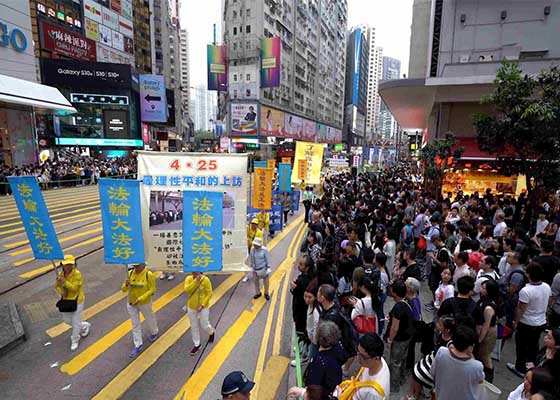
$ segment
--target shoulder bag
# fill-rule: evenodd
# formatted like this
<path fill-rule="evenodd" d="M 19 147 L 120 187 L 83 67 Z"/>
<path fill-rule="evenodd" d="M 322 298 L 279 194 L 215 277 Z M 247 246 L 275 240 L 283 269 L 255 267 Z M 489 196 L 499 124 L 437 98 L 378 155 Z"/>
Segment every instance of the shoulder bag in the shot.
<path fill-rule="evenodd" d="M 377 320 L 376 316 L 368 316 L 364 314 L 356 316 L 353 320 L 358 334 L 377 333 Z M 364 309 L 365 314 L 365 304 L 361 298 L 360 301 Z"/>

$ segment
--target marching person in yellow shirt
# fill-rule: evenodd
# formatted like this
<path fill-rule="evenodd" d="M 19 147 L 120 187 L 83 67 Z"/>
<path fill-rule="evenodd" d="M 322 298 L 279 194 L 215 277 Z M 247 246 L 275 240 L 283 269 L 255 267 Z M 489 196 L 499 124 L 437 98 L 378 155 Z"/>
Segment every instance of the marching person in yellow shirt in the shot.
<path fill-rule="evenodd" d="M 263 242 L 265 245 L 268 241 L 266 240 L 268 236 L 270 231 L 269 226 L 270 228 L 270 217 L 269 213 L 264 210 L 261 210 L 257 215 L 256 217 L 258 221 L 258 228 L 262 231 L 263 235 Z M 272 237 L 272 234 L 269 235 Z"/>
<path fill-rule="evenodd" d="M 124 292 L 128 291 L 127 306 L 127 310 L 131 319 L 134 348 L 129 355 L 132 358 L 136 357 L 143 349 L 143 343 L 140 319 L 140 311 L 142 313 L 150 331 L 149 341 L 152 342 L 156 340 L 159 332 L 156 319 L 152 307 L 152 295 L 155 293 L 156 287 L 154 274 L 146 268 L 145 264 L 132 264 L 135 268 L 128 273 L 127 278 L 120 289 Z"/>
<path fill-rule="evenodd" d="M 189 354 L 193 356 L 200 350 L 200 325 L 209 335 L 208 343 L 214 342 L 215 334 L 215 330 L 211 325 L 209 321 L 209 305 L 212 294 L 212 286 L 209 278 L 200 272 L 192 272 L 192 275 L 186 277 L 184 284 L 184 289 L 187 294 L 188 298 L 187 306 L 188 314 L 191 326 L 192 337 L 194 345 Z"/>
<path fill-rule="evenodd" d="M 75 257 L 71 255 L 66 255 L 63 261 L 61 262 L 62 270 L 58 275 L 56 279 L 55 288 L 62 298 L 57 305 L 62 314 L 63 321 L 72 326 L 71 341 L 71 351 L 75 351 L 78 347 L 80 337 L 86 337 L 89 333 L 91 323 L 82 320 L 82 316 L 85 298 L 83 290 L 83 280 L 81 272 L 75 268 Z"/>
<path fill-rule="evenodd" d="M 250 253 L 253 242 L 255 238 L 260 238 L 264 242 L 264 238 L 263 231 L 259 227 L 259 222 L 258 218 L 252 218 L 251 222 L 247 228 L 246 237 L 248 249 L 248 253 Z M 247 282 L 252 276 L 252 273 L 247 273 L 242 280 L 243 283 Z"/>

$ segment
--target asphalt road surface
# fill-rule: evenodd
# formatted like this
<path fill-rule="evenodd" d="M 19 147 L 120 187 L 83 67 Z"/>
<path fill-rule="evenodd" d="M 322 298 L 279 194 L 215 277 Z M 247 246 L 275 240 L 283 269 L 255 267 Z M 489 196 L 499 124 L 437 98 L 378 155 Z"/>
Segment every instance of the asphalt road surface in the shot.
<path fill-rule="evenodd" d="M 149 343 L 144 330 L 145 349 L 136 359 L 130 359 L 128 355 L 132 347 L 131 327 L 125 304 L 125 295 L 119 290 L 125 275 L 124 266 L 104 265 L 98 189 L 95 185 L 76 188 L 45 191 L 44 195 L 64 252 L 78 257 L 78 267 L 84 276 L 85 306 L 84 318 L 92 324 L 89 336 L 81 340 L 78 350 L 71 353 L 68 325 L 63 324 L 55 304 L 59 297 L 54 289 L 54 274 L 51 263 L 34 259 L 12 197 L 0 197 L 0 303 L 15 301 L 19 308 L 28 340 L 0 358 L 0 385 L 3 399 L 63 399 L 67 398 L 92 399 L 203 399 L 214 400 L 220 397 L 221 382 L 227 373 L 239 369 L 258 382 L 251 398 L 259 400 L 285 399 L 288 387 L 295 383 L 294 369 L 288 365 L 293 353 L 292 341 L 291 296 L 288 289 L 290 279 L 298 274 L 294 265 L 303 231 L 302 216 L 291 216 L 287 227 L 269 242 L 274 270 L 271 277 L 272 299 L 267 302 L 263 297 L 253 301 L 253 283 L 241 283 L 242 273 L 211 276 L 214 292 L 210 314 L 211 324 L 217 328 L 216 341 L 212 344 L 206 344 L 207 335 L 202 332 L 202 349 L 195 357 L 189 355 L 192 343 L 188 318 L 182 309 L 186 301 L 182 286 L 185 274 L 177 274 L 174 281 L 158 281 L 153 304 L 161 335 L 154 343 Z M 508 344 L 496 369 L 496 384 L 505 391 L 502 400 L 521 380 L 508 372 L 504 364 L 514 359 L 512 344 Z M 390 399 L 399 399 L 401 395 L 395 394 Z"/>

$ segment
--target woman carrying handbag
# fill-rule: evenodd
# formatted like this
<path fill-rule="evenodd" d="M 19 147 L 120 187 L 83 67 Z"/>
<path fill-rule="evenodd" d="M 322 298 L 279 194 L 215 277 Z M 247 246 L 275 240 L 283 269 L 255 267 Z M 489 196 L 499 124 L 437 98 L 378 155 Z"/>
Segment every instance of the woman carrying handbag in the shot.
<path fill-rule="evenodd" d="M 83 290 L 83 281 L 81 272 L 76 268 L 75 257 L 71 255 L 66 255 L 63 261 L 61 262 L 62 270 L 58 275 L 56 279 L 55 289 L 61 295 L 61 299 L 56 303 L 57 307 L 62 314 L 63 321 L 72 327 L 71 340 L 71 351 L 75 351 L 78 347 L 79 343 L 81 337 L 86 337 L 89 333 L 91 323 L 82 320 L 82 316 L 85 298 Z"/>

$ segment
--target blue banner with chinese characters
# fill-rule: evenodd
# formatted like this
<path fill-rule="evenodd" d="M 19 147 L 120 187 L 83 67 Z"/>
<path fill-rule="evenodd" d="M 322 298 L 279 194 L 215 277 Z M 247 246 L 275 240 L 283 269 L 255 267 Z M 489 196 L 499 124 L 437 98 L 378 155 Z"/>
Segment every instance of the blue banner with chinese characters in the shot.
<path fill-rule="evenodd" d="M 279 205 L 273 205 L 271 210 L 265 210 L 270 216 L 270 222 L 269 227 L 270 231 L 275 232 L 283 230 L 283 216 L 282 207 Z M 257 216 L 261 210 L 250 207 L 247 207 L 247 223 L 249 224 L 252 219 L 257 217 Z"/>
<path fill-rule="evenodd" d="M 293 191 L 290 193 L 291 203 L 291 210 L 294 211 L 298 211 L 299 209 L 300 195 L 300 191 Z M 282 200 L 283 196 L 283 192 L 279 191 L 273 191 L 272 194 L 272 201 L 273 205 L 281 205 Z"/>
<path fill-rule="evenodd" d="M 183 271 L 188 272 L 199 271 L 197 272 L 218 271 L 222 271 L 222 228 L 223 224 L 222 220 L 223 192 L 203 191 L 183 191 L 183 208 L 184 212 L 183 225 Z"/>
<path fill-rule="evenodd" d="M 279 192 L 286 192 L 291 193 L 291 163 L 281 163 L 278 165 L 279 187 Z"/>
<path fill-rule="evenodd" d="M 42 194 L 35 176 L 23 176 L 19 177 L 8 177 L 8 179 L 21 219 L 26 231 L 30 246 L 36 259 L 46 259 L 50 260 L 63 259 L 64 255 L 51 220 Z"/>
<path fill-rule="evenodd" d="M 99 182 L 99 188 L 103 231 L 104 253 L 104 262 L 109 264 L 145 263 L 144 245 L 142 233 L 140 196 L 140 182 L 136 180 L 101 178 Z"/>
<path fill-rule="evenodd" d="M 254 165 L 253 163 L 254 168 L 267 168 L 267 161 L 254 161 Z"/>

